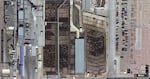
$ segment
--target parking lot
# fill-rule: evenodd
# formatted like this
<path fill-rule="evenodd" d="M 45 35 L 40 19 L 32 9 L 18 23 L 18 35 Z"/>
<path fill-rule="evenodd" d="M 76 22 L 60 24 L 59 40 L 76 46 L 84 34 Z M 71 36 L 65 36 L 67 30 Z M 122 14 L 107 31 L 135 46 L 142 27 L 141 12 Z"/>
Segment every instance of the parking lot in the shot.
<path fill-rule="evenodd" d="M 150 20 L 150 18 L 146 16 L 149 16 L 149 14 L 148 14 L 150 11 L 148 8 L 150 7 L 150 1 L 148 0 L 140 1 L 142 0 L 135 0 L 137 4 L 135 4 L 136 8 L 134 8 L 134 12 L 131 18 L 134 18 L 135 23 L 133 25 L 132 31 L 128 32 L 130 35 L 130 37 L 133 37 L 133 39 L 129 40 L 130 44 L 128 45 L 130 45 L 129 50 L 123 53 L 121 53 L 120 63 L 121 71 L 122 73 L 134 74 L 139 74 L 144 73 L 143 67 L 147 66 L 145 65 L 150 65 L 149 59 L 150 55 L 149 53 L 150 49 L 149 50 L 150 44 L 148 41 L 150 40 L 150 34 L 149 29 L 150 31 L 149 25 L 150 25 L 148 21 Z M 128 73 L 128 70 L 130 70 L 130 72 Z M 132 23 L 131 24 L 132 26 Z"/>

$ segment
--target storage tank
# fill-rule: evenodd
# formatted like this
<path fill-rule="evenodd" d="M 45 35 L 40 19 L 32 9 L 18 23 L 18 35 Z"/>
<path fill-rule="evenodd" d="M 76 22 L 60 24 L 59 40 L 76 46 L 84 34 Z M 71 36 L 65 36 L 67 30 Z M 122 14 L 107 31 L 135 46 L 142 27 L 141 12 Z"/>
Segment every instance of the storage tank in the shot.
<path fill-rule="evenodd" d="M 2 69 L 2 74 L 5 75 L 10 75 L 10 69 Z"/>

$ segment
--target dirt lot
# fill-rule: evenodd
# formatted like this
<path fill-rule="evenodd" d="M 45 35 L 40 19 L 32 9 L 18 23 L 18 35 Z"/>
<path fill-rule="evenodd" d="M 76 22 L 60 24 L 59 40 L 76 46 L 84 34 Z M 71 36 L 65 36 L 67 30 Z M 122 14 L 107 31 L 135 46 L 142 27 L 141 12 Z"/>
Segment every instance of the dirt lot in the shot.
<path fill-rule="evenodd" d="M 0 33 L 1 31 L 1 30 L 3 26 L 3 0 L 0 0 Z M 0 34 L 0 41 L 1 39 L 1 32 Z M 0 46 L 0 50 L 1 52 L 1 48 Z M 1 45 L 1 40 L 0 43 Z M 1 54 L 0 57 L 1 59 Z"/>

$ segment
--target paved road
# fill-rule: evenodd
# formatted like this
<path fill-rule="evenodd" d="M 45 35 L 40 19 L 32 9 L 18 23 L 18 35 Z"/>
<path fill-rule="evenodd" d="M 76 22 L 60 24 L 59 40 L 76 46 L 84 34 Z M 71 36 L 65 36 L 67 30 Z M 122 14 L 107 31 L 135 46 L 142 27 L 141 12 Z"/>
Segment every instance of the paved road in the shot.
<path fill-rule="evenodd" d="M 44 15 L 39 7 L 36 8 L 38 9 L 33 9 L 35 8 L 31 7 L 32 5 L 32 2 L 30 2 L 30 0 L 24 0 L 25 2 L 26 9 L 25 10 L 25 14 L 26 22 L 27 22 L 31 25 L 30 28 L 25 28 L 28 29 L 28 34 L 26 30 L 25 33 L 26 31 L 25 38 L 29 39 L 33 39 L 33 41 L 31 41 L 32 45 L 38 45 L 38 43 L 40 43 L 40 47 L 41 46 L 46 43 L 43 42 L 45 42 L 44 39 L 43 40 L 45 33 L 44 31 L 45 27 L 43 27 L 44 21 L 45 20 L 41 19 L 43 15 Z M 38 64 L 36 60 L 36 57 L 34 56 L 30 56 L 32 55 L 30 50 L 32 49 L 28 48 L 26 50 L 25 62 L 24 69 L 24 78 L 22 79 L 39 79 L 37 78 L 41 79 L 42 76 L 41 76 L 40 72 L 41 73 L 43 72 L 39 71 L 43 69 L 39 68 L 37 71 L 39 72 L 35 72 L 35 67 L 37 67 L 37 63 Z M 37 1 L 33 2 L 34 3 L 36 3 L 36 5 L 40 5 L 40 6 L 42 5 L 44 1 L 39 0 L 35 0 Z M 41 38 L 42 36 L 43 38 Z M 39 76 L 38 74 L 39 74 L 40 74 Z"/>
<path fill-rule="evenodd" d="M 26 46 L 26 54 L 24 64 L 24 78 L 22 79 L 38 79 L 36 78 L 37 74 L 35 71 L 36 62 L 36 58 L 37 57 L 33 56 L 32 57 L 31 48 L 30 46 Z M 25 31 L 25 39 L 33 39 L 37 36 L 36 35 L 32 36 L 32 34 L 34 34 L 33 30 L 34 30 L 33 26 L 34 27 L 33 25 L 34 21 L 33 23 L 33 18 L 34 18 L 32 14 L 32 7 L 30 6 L 32 6 L 30 2 L 30 0 L 29 1 L 27 0 L 23 1 L 27 4 L 23 5 L 27 8 L 25 10 L 25 14 L 26 22 L 27 22 L 31 25 L 30 28 L 25 28 L 29 30 L 27 31 Z M 34 42 L 35 41 L 31 41 L 32 45 Z"/>
<path fill-rule="evenodd" d="M 37 72 L 35 72 L 36 62 L 36 57 L 35 56 L 31 56 L 31 53 L 29 49 L 26 49 L 25 63 L 24 68 L 24 78 L 22 79 L 37 79 Z"/>
<path fill-rule="evenodd" d="M 115 36 L 115 23 L 114 25 L 115 21 L 115 0 L 109 0 L 109 8 L 108 6 L 109 12 L 108 11 L 109 15 L 109 18 L 108 16 L 109 23 L 108 21 L 109 25 L 108 23 L 109 27 L 108 31 L 109 39 L 108 37 L 109 42 L 108 45 L 109 43 L 109 48 L 107 49 L 109 49 L 108 53 L 107 57 L 108 55 L 107 59 L 108 65 L 107 64 L 108 68 L 108 77 L 115 77 L 116 76 L 116 72 L 117 68 L 116 70 L 116 65 L 114 65 L 114 59 L 116 59 L 115 52 L 116 52 L 115 47 L 115 41 L 116 43 Z"/>

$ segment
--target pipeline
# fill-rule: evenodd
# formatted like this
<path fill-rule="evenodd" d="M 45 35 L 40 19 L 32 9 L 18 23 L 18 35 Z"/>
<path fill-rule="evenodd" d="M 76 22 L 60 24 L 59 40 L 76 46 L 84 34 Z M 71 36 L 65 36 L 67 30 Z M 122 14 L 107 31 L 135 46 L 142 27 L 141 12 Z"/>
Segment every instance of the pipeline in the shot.
<path fill-rule="evenodd" d="M 59 26 L 60 28 L 59 23 L 59 9 L 65 4 L 67 0 L 64 0 L 62 4 L 60 4 L 60 5 L 57 9 L 57 34 L 58 40 L 57 38 L 58 45 L 57 46 L 58 50 L 57 48 L 58 52 L 58 62 L 57 60 L 58 65 L 57 68 L 58 72 L 58 76 L 59 78 L 57 79 L 60 79 L 60 61 L 59 63 L 60 59 L 60 53 L 59 40 Z"/>

